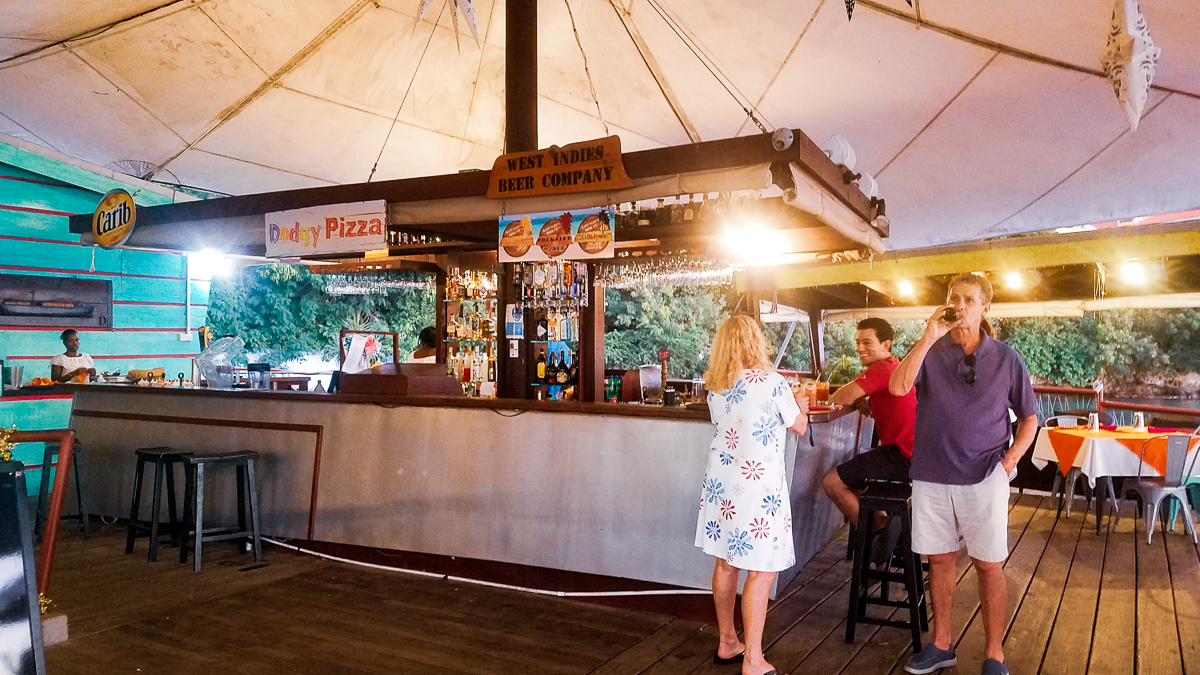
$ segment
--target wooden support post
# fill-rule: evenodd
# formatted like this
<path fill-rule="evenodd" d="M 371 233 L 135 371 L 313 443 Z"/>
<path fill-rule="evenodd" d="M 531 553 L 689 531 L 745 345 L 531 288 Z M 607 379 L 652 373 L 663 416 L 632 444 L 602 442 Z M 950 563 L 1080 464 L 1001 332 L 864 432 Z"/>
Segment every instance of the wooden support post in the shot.
<path fill-rule="evenodd" d="M 579 348 L 579 400 L 586 402 L 604 402 L 605 356 L 605 287 L 594 284 L 599 265 L 588 264 L 588 278 L 590 298 L 589 306 L 580 308 L 580 329 L 581 333 Z"/>
<path fill-rule="evenodd" d="M 816 308 L 810 308 L 805 310 L 809 315 L 810 331 L 810 350 L 811 358 L 810 367 L 815 377 L 823 373 L 824 369 L 823 331 L 824 327 L 823 310 Z"/>
<path fill-rule="evenodd" d="M 506 107 L 505 153 L 537 150 L 538 146 L 537 15 L 537 0 L 506 0 L 506 49 L 505 53 L 506 69 L 505 73 Z"/>
<path fill-rule="evenodd" d="M 435 276 L 435 330 L 437 335 L 436 354 L 437 363 L 448 363 L 447 344 L 446 340 L 447 334 L 447 314 L 446 291 L 447 275 L 445 270 L 438 266 Z"/>

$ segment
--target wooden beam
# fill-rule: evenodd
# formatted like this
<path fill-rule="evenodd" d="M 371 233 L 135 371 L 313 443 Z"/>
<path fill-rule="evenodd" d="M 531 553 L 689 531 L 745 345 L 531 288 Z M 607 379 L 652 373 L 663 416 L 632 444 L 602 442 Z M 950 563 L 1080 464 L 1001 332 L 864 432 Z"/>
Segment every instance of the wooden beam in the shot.
<path fill-rule="evenodd" d="M 799 288 L 888 279 L 910 279 L 969 271 L 991 271 L 1016 270 L 1098 262 L 1120 262 L 1135 258 L 1157 259 L 1166 256 L 1200 255 L 1200 220 L 1174 224 L 1036 237 L 1017 237 L 989 242 L 884 254 L 881 259 L 868 262 L 775 269 L 775 282 L 778 288 Z"/>
<path fill-rule="evenodd" d="M 486 170 L 367 183 L 318 187 L 138 208 L 138 226 L 261 215 L 272 212 L 325 205 L 382 199 L 393 203 L 486 195 L 491 172 Z M 623 154 L 627 174 L 634 179 L 701 171 L 709 171 L 767 163 L 795 163 L 866 221 L 870 222 L 873 211 L 868 198 L 853 184 L 843 183 L 841 170 L 800 130 L 793 130 L 794 143 L 784 151 L 775 151 L 769 134 L 763 134 L 648 150 Z M 92 215 L 88 213 L 70 216 L 70 231 L 79 234 L 90 231 Z M 787 174 L 781 170 L 772 171 L 779 177 Z"/>

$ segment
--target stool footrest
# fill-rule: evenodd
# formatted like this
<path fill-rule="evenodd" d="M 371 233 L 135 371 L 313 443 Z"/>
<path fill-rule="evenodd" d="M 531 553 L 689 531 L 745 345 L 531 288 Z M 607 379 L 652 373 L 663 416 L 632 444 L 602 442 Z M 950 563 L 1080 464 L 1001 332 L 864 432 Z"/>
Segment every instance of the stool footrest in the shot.
<path fill-rule="evenodd" d="M 911 627 L 908 622 L 883 619 L 878 619 L 867 617 L 860 617 L 855 620 L 858 623 L 892 627 L 904 629 L 910 629 Z M 907 607 L 904 603 L 902 606 Z"/>
<path fill-rule="evenodd" d="M 909 604 L 907 600 L 902 601 L 898 600 L 883 600 L 869 596 L 865 597 L 865 603 L 869 605 L 884 606 L 902 608 L 908 608 Z M 909 627 L 906 622 L 903 627 Z"/>

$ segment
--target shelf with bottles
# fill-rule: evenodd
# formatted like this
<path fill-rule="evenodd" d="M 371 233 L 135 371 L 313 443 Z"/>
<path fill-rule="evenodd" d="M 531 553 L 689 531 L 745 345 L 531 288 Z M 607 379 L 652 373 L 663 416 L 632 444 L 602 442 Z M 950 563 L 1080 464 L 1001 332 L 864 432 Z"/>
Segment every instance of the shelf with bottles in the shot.
<path fill-rule="evenodd" d="M 615 207 L 613 220 L 615 239 L 618 243 L 622 242 L 706 237 L 724 234 L 729 222 L 752 221 L 768 227 L 809 227 L 821 224 L 785 205 L 781 197 L 764 197 L 757 191 L 742 191 L 733 193 L 717 193 L 676 196 L 668 204 L 668 198 L 639 202 L 622 203 Z"/>
<path fill-rule="evenodd" d="M 477 300 L 496 300 L 497 278 L 495 273 L 475 270 L 461 270 L 454 266 L 447 272 L 445 286 L 445 302 L 463 302 Z"/>
<path fill-rule="evenodd" d="M 451 346 L 447 356 L 447 374 L 451 376 L 463 386 L 464 394 L 469 397 L 495 397 L 497 369 L 495 342 L 486 340 L 482 349 L 474 346 L 459 345 L 458 350 Z"/>
<path fill-rule="evenodd" d="M 590 289 L 588 266 L 583 262 L 550 260 L 545 262 L 513 263 L 512 286 L 512 296 L 515 302 L 527 308 L 551 308 L 560 309 L 584 307 L 589 305 Z"/>
<path fill-rule="evenodd" d="M 544 351 L 538 350 L 531 386 L 535 389 L 535 397 L 540 390 L 542 396 L 551 400 L 575 400 L 579 382 L 579 359 L 576 351 L 564 347 L 560 349 L 549 348 Z"/>

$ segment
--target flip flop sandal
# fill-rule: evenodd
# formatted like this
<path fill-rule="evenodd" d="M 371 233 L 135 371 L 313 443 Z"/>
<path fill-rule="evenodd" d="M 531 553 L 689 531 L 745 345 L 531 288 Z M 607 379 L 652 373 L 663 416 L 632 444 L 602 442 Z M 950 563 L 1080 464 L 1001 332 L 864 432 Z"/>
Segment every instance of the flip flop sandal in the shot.
<path fill-rule="evenodd" d="M 741 663 L 744 658 L 745 653 L 744 651 L 732 657 L 725 658 L 718 655 L 714 655 L 714 664 L 719 665 L 727 665 Z"/>

